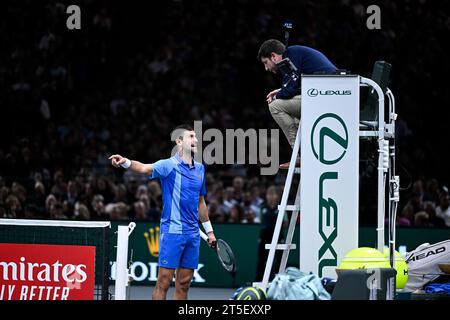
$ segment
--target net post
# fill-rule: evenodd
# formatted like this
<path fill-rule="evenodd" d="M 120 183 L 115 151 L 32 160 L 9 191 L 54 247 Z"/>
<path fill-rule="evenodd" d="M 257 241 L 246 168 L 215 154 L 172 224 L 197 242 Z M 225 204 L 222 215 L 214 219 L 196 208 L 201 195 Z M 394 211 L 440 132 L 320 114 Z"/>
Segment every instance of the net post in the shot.
<path fill-rule="evenodd" d="M 108 228 L 104 228 L 103 231 L 103 249 L 104 251 L 102 256 L 103 258 L 103 262 L 102 266 L 103 270 L 102 272 L 103 276 L 103 279 L 101 291 L 101 299 L 104 300 L 108 300 L 110 299 L 109 288 L 110 274 L 108 270 L 109 270 L 109 265 L 110 253 L 109 255 L 110 249 L 110 245 L 109 241 L 110 233 L 110 225 Z"/>
<path fill-rule="evenodd" d="M 126 300 L 126 288 L 128 285 L 128 270 L 127 266 L 128 254 L 128 240 L 129 236 L 132 232 L 136 225 L 133 221 L 127 226 L 118 226 L 117 248 L 116 269 L 115 292 L 115 300 Z"/>

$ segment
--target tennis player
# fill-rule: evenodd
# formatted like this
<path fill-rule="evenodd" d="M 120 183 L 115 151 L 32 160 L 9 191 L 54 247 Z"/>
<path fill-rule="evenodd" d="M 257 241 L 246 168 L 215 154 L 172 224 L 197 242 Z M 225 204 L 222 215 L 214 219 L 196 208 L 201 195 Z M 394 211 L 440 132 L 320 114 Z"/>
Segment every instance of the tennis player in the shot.
<path fill-rule="evenodd" d="M 208 237 L 209 246 L 216 246 L 216 240 L 212 226 L 209 220 L 208 212 L 204 197 L 206 193 L 205 178 L 205 166 L 193 159 L 193 154 L 197 152 L 197 139 L 193 128 L 188 125 L 181 125 L 174 129 L 176 136 L 177 153 L 171 158 L 160 160 L 152 164 L 146 164 L 117 155 L 113 155 L 109 158 L 114 167 L 120 167 L 139 173 L 146 174 L 150 179 L 159 178 L 162 186 L 163 210 L 161 217 L 158 279 L 151 299 L 164 301 L 175 272 L 176 281 L 173 300 L 185 300 L 188 296 L 188 292 L 193 276 L 194 269 L 198 268 L 200 238 L 198 221 L 200 220 Z"/>

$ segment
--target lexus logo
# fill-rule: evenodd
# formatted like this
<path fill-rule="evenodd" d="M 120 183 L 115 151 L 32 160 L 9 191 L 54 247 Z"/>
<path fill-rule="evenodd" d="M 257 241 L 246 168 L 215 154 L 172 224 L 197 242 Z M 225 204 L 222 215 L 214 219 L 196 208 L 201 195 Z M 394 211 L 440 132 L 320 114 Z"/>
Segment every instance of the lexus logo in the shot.
<path fill-rule="evenodd" d="M 318 95 L 323 96 L 334 96 L 332 95 L 339 96 L 347 96 L 352 94 L 351 91 L 351 90 L 319 90 L 315 88 L 312 88 L 307 90 L 307 95 L 311 97 L 317 97 Z"/>
<path fill-rule="evenodd" d="M 318 94 L 318 90 L 314 88 L 312 88 L 307 91 L 307 95 L 311 97 L 316 97 Z"/>
<path fill-rule="evenodd" d="M 322 163 L 328 165 L 334 164 L 340 161 L 344 156 L 348 147 L 349 140 L 347 128 L 342 118 L 335 114 L 331 113 L 326 113 L 319 117 L 314 124 L 311 131 L 311 146 L 315 157 Z"/>

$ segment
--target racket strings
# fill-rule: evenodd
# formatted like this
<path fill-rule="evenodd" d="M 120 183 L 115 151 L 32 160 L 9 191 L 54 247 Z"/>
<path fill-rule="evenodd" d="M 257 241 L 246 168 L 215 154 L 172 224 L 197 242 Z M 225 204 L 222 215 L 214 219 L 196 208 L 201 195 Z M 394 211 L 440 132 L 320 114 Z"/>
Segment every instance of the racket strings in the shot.
<path fill-rule="evenodd" d="M 227 270 L 230 270 L 234 268 L 235 261 L 234 260 L 234 255 L 231 249 L 224 241 L 220 241 L 220 238 L 217 243 L 217 253 L 221 262 Z"/>

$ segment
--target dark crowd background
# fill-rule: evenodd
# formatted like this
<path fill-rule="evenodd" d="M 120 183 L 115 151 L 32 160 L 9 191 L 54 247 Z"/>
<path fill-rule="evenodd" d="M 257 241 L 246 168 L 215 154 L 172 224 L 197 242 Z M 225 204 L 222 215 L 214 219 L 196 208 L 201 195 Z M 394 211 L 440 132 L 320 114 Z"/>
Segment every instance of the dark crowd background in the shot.
<path fill-rule="evenodd" d="M 448 119 L 443 110 L 448 108 L 449 40 L 450 18 L 448 7 L 444 1 L 359 1 L 349 0 L 327 1 L 190 1 L 176 0 L 145 3 L 117 1 L 3 1 L 0 13 L 0 118 L 1 133 L 0 156 L 0 217 L 68 219 L 133 219 L 158 220 L 161 212 L 161 191 L 159 183 L 111 166 L 107 156 L 117 153 L 144 162 L 152 162 L 169 156 L 171 150 L 170 131 L 179 124 L 201 120 L 203 128 L 262 129 L 278 128 L 268 112 L 265 95 L 279 86 L 279 78 L 264 71 L 263 65 L 256 60 L 258 48 L 265 39 L 274 38 L 284 41 L 283 21 L 290 18 L 294 23 L 289 44 L 301 44 L 321 50 L 338 67 L 369 78 L 375 60 L 385 60 L 392 64 L 390 89 L 395 93 L 398 117 L 396 135 L 399 174 L 402 188 L 397 225 L 405 226 L 449 227 L 450 223 L 449 194 Z M 281 172 L 274 176 L 259 176 L 259 165 L 212 165 L 207 167 L 207 202 L 212 222 L 219 223 L 260 223 L 273 226 L 286 174 Z M 360 221 L 362 225 L 376 225 L 376 158 L 362 154 L 361 165 Z M 68 30 L 66 7 L 75 3 L 81 7 L 81 30 Z M 376 3 L 381 9 L 381 30 L 368 30 L 366 7 Z M 290 148 L 282 133 L 280 139 L 280 160 L 285 163 L 290 157 Z"/>

